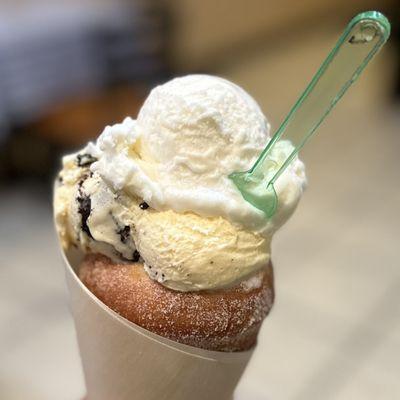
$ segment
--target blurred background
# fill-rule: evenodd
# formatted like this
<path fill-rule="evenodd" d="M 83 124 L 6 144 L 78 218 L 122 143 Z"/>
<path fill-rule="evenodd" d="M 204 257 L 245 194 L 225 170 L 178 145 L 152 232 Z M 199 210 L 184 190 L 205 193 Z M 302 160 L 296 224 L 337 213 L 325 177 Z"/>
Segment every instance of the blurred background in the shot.
<path fill-rule="evenodd" d="M 176 75 L 197 72 L 218 74 L 244 87 L 259 103 L 275 129 L 303 90 L 351 17 L 362 10 L 375 9 L 386 13 L 394 28 L 388 45 L 320 128 L 320 132 L 303 153 L 310 185 L 294 217 L 275 238 L 273 245 L 277 294 L 275 309 L 263 325 L 257 350 L 236 392 L 238 400 L 387 399 L 400 398 L 400 271 L 397 251 L 400 237 L 400 90 L 399 3 L 395 0 L 306 0 L 300 1 L 238 0 L 142 0 L 71 0 L 67 1 L 25 0 L 1 0 L 0 5 L 0 398 L 6 400 L 56 400 L 81 399 L 85 391 L 73 324 L 69 311 L 62 267 L 53 230 L 51 211 L 51 185 L 62 154 L 75 150 L 101 133 L 105 125 L 121 121 L 127 115 L 134 117 L 151 87 Z"/>

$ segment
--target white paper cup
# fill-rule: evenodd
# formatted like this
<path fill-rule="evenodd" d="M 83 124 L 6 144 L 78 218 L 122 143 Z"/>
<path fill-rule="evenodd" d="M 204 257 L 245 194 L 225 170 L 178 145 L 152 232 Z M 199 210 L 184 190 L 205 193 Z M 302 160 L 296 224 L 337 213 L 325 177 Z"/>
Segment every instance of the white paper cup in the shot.
<path fill-rule="evenodd" d="M 87 400 L 225 400 L 232 399 L 233 392 L 252 354 L 250 351 L 232 353 L 209 351 L 177 343 L 150 332 L 126 320 L 111 310 L 95 297 L 81 282 L 75 273 L 82 255 L 74 250 L 63 255 L 70 298 L 71 308 L 74 319 L 87 389 Z"/>

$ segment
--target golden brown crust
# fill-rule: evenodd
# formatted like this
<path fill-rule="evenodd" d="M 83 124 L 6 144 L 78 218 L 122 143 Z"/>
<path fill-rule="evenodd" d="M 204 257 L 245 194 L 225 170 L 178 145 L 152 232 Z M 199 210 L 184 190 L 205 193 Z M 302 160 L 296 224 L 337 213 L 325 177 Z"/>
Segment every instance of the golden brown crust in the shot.
<path fill-rule="evenodd" d="M 272 307 L 274 295 L 272 266 L 269 265 L 259 273 L 260 285 L 241 284 L 233 288 L 214 291 L 188 292 L 184 293 L 168 289 L 149 278 L 140 263 L 119 264 L 102 255 L 96 254 L 88 254 L 81 264 L 79 274 L 81 280 L 92 293 L 113 310 L 130 321 L 150 331 L 178 342 L 204 349 L 222 351 L 240 351 L 249 349 L 256 343 L 257 335 L 262 322 Z"/>

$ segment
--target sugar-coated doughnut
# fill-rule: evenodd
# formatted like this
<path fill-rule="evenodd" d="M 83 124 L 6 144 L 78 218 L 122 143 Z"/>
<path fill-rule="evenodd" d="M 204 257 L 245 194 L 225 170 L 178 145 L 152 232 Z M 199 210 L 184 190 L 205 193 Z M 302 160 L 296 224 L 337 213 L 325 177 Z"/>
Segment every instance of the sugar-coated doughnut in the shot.
<path fill-rule="evenodd" d="M 249 349 L 255 345 L 262 322 L 271 309 L 274 298 L 273 275 L 272 264 L 268 265 L 255 275 L 233 287 L 221 290 L 193 292 L 179 292 L 168 289 L 148 276 L 141 263 L 117 263 L 100 254 L 87 254 L 80 265 L 79 274 L 80 279 L 93 294 L 110 308 L 130 321 L 152 332 L 180 343 L 205 349 L 219 351 L 241 351 Z"/>

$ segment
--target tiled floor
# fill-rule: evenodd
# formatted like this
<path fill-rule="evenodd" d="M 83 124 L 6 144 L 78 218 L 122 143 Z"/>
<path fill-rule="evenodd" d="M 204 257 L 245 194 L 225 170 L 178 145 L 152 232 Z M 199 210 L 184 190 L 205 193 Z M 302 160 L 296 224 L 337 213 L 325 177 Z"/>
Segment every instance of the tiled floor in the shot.
<path fill-rule="evenodd" d="M 52 227 L 50 203 L 42 194 L 37 193 L 37 188 L 24 187 L 11 189 L 2 193 L 0 204 L 0 327 L 0 398 L 6 400 L 31 400 L 78 399 L 84 391 L 72 320 L 69 313 L 63 272 Z"/>
<path fill-rule="evenodd" d="M 309 180 L 309 188 L 294 217 L 279 233 L 273 242 L 277 295 L 275 308 L 263 327 L 257 351 L 238 388 L 237 399 L 307 400 L 332 399 L 392 400 L 400 397 L 400 271 L 397 251 L 400 235 L 399 205 L 400 201 L 400 109 L 386 106 L 384 93 L 389 84 L 390 57 L 389 53 L 370 69 L 321 129 L 320 134 L 304 152 Z M 2 191 L 0 202 L 0 398 L 10 400 L 62 400 L 81 398 L 84 389 L 72 321 L 68 312 L 63 273 L 53 232 L 49 202 L 32 187 L 18 187 Z M 335 36 L 327 35 L 301 39 L 302 46 L 284 46 L 271 53 L 263 53 L 239 63 L 224 74 L 241 84 L 258 99 L 275 126 L 303 87 L 332 43 Z"/>

